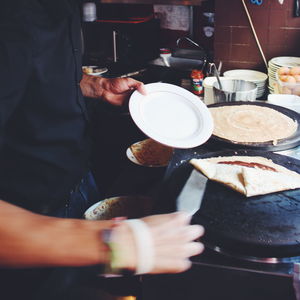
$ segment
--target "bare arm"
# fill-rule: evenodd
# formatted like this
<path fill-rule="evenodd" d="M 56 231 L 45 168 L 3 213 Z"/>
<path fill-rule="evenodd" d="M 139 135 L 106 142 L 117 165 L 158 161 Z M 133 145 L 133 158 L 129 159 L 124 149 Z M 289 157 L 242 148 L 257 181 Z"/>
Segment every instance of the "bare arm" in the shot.
<path fill-rule="evenodd" d="M 48 217 L 32 213 L 24 209 L 15 206 L 0 200 L 0 265 L 5 266 L 79 266 L 106 263 L 108 260 L 108 253 L 107 248 L 101 241 L 100 234 L 102 229 L 111 227 L 111 221 L 103 221 L 99 222 L 70 219 L 64 219 Z"/>
<path fill-rule="evenodd" d="M 11 267 L 69 266 L 80 266 L 102 264 L 109 262 L 110 254 L 106 245 L 101 238 L 101 231 L 113 227 L 113 221 L 92 221 L 72 219 L 63 219 L 38 215 L 0 200 L 0 266 Z M 146 217 L 141 219 L 146 223 L 152 235 L 155 258 L 155 263 L 150 273 L 175 273 L 187 270 L 191 265 L 189 257 L 199 254 L 203 251 L 203 244 L 193 241 L 203 234 L 203 228 L 198 225 L 189 225 L 190 218 L 186 214 L 174 213 Z M 128 269 L 135 270 L 137 265 L 137 251 L 133 234 L 127 223 L 122 221 L 113 229 L 120 266 Z"/>

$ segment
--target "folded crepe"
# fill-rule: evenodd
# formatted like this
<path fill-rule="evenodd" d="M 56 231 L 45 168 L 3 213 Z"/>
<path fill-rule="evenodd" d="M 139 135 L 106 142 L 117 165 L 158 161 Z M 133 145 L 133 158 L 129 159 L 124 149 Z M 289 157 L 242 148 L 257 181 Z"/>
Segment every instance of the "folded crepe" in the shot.
<path fill-rule="evenodd" d="M 204 159 L 193 159 L 189 162 L 197 169 L 210 179 L 221 183 L 249 197 L 287 190 L 300 188 L 300 174 L 275 163 L 271 160 L 262 157 L 254 156 L 233 156 L 229 157 L 220 157 Z"/>

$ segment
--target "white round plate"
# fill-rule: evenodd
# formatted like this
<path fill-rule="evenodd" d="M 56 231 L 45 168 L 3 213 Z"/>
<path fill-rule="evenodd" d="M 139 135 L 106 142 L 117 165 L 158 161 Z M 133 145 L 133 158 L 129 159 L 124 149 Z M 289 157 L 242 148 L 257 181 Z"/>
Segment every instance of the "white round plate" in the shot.
<path fill-rule="evenodd" d="M 143 95 L 136 91 L 132 94 L 129 103 L 129 110 L 132 118 L 136 124 L 147 136 L 160 143 L 175 148 L 192 148 L 200 145 L 206 142 L 212 134 L 213 128 L 213 119 L 207 107 L 197 96 L 183 88 L 175 85 L 164 83 L 152 83 L 145 85 L 147 96 Z"/>
<path fill-rule="evenodd" d="M 157 165 L 153 165 L 143 164 L 138 161 L 132 152 L 129 146 L 126 151 L 126 155 L 129 160 L 134 163 L 141 166 L 150 167 L 165 167 L 169 164 Z"/>
<path fill-rule="evenodd" d="M 276 57 L 271 59 L 270 61 L 270 65 L 274 67 L 280 67 L 285 66 L 289 67 L 300 66 L 300 57 L 295 57 L 284 56 L 280 57 Z"/>
<path fill-rule="evenodd" d="M 240 79 L 248 81 L 256 82 L 263 82 L 268 79 L 268 75 L 264 73 L 258 71 L 245 69 L 236 69 L 234 70 L 230 70 L 223 73 L 224 77 L 229 77 L 235 79 Z"/>
<path fill-rule="evenodd" d="M 97 66 L 83 66 L 83 68 L 86 67 L 91 68 L 95 71 L 88 73 L 88 75 L 98 76 L 107 72 L 109 70 L 106 67 L 102 68 L 101 68 Z M 97 70 L 99 71 L 96 71 Z"/>

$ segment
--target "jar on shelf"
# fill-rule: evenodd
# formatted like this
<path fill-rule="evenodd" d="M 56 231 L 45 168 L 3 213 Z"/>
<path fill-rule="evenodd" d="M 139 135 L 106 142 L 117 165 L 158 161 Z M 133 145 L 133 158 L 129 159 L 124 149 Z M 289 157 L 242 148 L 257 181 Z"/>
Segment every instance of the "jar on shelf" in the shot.
<path fill-rule="evenodd" d="M 160 56 L 162 59 L 165 66 L 170 67 L 170 63 L 169 60 L 172 55 L 171 50 L 168 48 L 160 48 Z"/>
<path fill-rule="evenodd" d="M 97 17 L 97 7 L 95 3 L 91 1 L 83 3 L 83 21 L 86 22 L 92 22 L 96 21 Z"/>
<path fill-rule="evenodd" d="M 204 75 L 202 71 L 197 69 L 193 69 L 190 75 L 191 78 L 192 92 L 197 95 L 203 95 L 204 91 L 203 86 Z"/>

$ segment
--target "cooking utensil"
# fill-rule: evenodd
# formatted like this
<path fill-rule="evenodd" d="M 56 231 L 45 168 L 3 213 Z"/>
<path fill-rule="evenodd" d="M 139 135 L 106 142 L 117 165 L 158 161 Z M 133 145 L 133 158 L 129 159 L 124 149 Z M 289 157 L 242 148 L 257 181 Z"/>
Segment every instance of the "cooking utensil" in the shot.
<path fill-rule="evenodd" d="M 214 83 L 213 86 L 214 94 L 214 98 L 216 103 L 226 102 L 239 101 L 252 101 L 256 100 L 257 94 L 257 86 L 255 83 L 248 81 L 232 79 L 224 81 L 222 79 L 222 83 L 221 87 L 223 88 L 219 88 L 220 84 L 221 83 Z"/>
<path fill-rule="evenodd" d="M 208 179 L 201 173 L 196 170 L 192 170 L 191 174 L 181 191 L 176 201 L 177 205 L 177 210 L 186 212 L 192 215 L 197 212 L 200 208 L 206 185 Z"/>
<path fill-rule="evenodd" d="M 204 92 L 204 103 L 207 105 L 213 104 L 215 103 L 214 96 L 213 85 L 216 81 L 217 83 L 217 78 L 214 76 L 210 76 L 212 77 L 206 77 L 203 82 Z M 220 79 L 221 81 L 230 80 L 230 78 L 220 77 Z"/>
<path fill-rule="evenodd" d="M 267 59 L 266 61 L 266 59 L 260 43 L 256 33 L 256 31 L 253 24 L 251 17 L 246 4 L 244 0 L 242 0 L 242 3 L 244 7 L 249 22 L 253 33 L 258 47 L 262 57 L 265 64 L 266 69 L 268 69 Z M 261 1 L 262 3 L 262 0 Z"/>
<path fill-rule="evenodd" d="M 223 88 L 222 83 L 221 83 L 219 74 L 218 70 L 215 65 L 214 63 L 215 72 L 218 83 L 220 89 L 223 90 Z"/>
<path fill-rule="evenodd" d="M 219 72 L 215 64 L 213 63 L 209 63 L 209 69 L 208 74 L 209 72 L 210 76 L 216 76 L 220 91 L 221 90 L 223 90 L 223 88 L 222 84 L 220 80 Z"/>
<path fill-rule="evenodd" d="M 229 149 L 227 148 L 234 149 L 250 149 L 254 150 L 275 151 L 280 151 L 296 147 L 300 145 L 300 130 L 299 125 L 294 135 L 282 140 L 278 140 L 276 145 L 273 144 L 273 142 L 257 143 L 237 143 L 212 135 L 209 141 L 209 143 L 219 148 L 223 146 L 224 148 Z M 231 105 L 254 105 L 272 108 L 273 109 L 284 114 L 300 124 L 300 115 L 292 110 L 279 106 L 263 102 L 254 101 L 256 102 L 236 101 L 238 102 L 230 102 L 218 103 L 210 105 L 208 107 L 215 107 Z"/>

